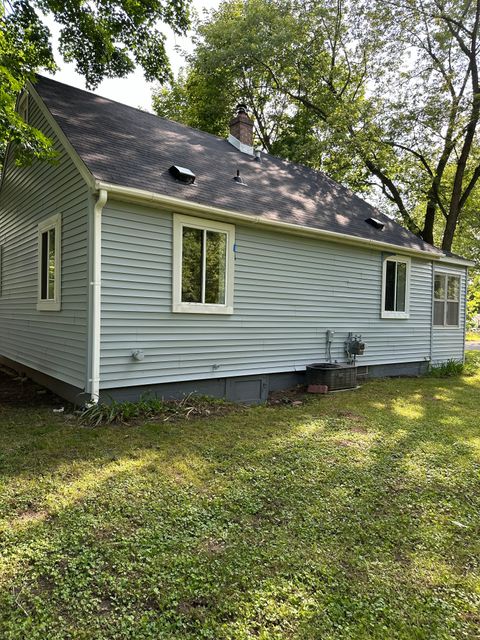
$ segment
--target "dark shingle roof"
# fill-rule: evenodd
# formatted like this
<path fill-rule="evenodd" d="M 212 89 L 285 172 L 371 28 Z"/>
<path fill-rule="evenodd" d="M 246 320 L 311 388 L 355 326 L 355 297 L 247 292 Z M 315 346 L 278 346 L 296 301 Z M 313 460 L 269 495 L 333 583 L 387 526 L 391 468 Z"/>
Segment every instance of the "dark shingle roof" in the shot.
<path fill-rule="evenodd" d="M 261 217 L 393 244 L 402 247 L 438 253 L 439 251 L 393 221 L 344 187 L 320 172 L 263 153 L 261 163 L 237 150 L 225 140 L 209 134 L 43 77 L 38 77 L 36 90 L 82 160 L 97 180 L 172 196 L 192 202 L 255 215 Z M 189 168 L 197 176 L 194 186 L 179 184 L 170 176 L 168 169 L 173 164 Z M 381 232 L 365 222 L 368 217 L 375 217 L 385 224 Z M 247 186 L 241 186 L 232 179 L 238 169 Z"/>

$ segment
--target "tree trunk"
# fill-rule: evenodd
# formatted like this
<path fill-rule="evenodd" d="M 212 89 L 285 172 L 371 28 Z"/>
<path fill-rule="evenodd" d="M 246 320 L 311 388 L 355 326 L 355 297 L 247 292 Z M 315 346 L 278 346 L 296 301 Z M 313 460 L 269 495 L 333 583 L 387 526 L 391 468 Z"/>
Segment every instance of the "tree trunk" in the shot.
<path fill-rule="evenodd" d="M 433 233 L 436 211 L 436 205 L 435 201 L 429 200 L 427 206 L 424 221 L 424 225 L 421 234 L 422 239 L 426 242 L 433 245 L 434 241 Z"/>
<path fill-rule="evenodd" d="M 454 236 L 458 220 L 461 210 L 463 183 L 468 160 L 470 155 L 478 121 L 480 116 L 480 105 L 479 82 L 477 63 L 477 39 L 480 17 L 480 0 L 476 1 L 476 10 L 475 23 L 471 33 L 471 45 L 469 51 L 463 41 L 459 40 L 461 48 L 469 58 L 471 71 L 472 96 L 473 94 L 471 113 L 460 155 L 457 164 L 447 220 L 442 243 L 442 250 L 451 251 Z"/>

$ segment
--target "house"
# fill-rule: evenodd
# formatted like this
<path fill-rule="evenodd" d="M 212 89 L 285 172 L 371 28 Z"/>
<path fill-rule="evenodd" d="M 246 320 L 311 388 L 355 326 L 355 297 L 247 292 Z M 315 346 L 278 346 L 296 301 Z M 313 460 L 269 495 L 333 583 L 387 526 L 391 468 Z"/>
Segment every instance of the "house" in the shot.
<path fill-rule="evenodd" d="M 149 390 L 167 398 L 192 391 L 250 401 L 262 400 L 267 392 L 301 382 L 307 363 L 324 361 L 329 350 L 334 361 L 346 362 L 344 343 L 348 333 L 360 334 L 367 348 L 358 361 L 360 373 L 369 376 L 420 374 L 429 364 L 464 358 L 466 273 L 469 262 L 430 246 L 326 175 L 255 151 L 252 146 L 252 124 L 242 107 L 233 120 L 228 141 L 42 77 L 19 98 L 18 108 L 24 117 L 54 140 L 59 160 L 53 164 L 37 162 L 23 169 L 15 165 L 15 148 L 9 147 L 0 190 L 0 353 L 2 362 L 23 372 L 69 399 L 134 399 Z"/>

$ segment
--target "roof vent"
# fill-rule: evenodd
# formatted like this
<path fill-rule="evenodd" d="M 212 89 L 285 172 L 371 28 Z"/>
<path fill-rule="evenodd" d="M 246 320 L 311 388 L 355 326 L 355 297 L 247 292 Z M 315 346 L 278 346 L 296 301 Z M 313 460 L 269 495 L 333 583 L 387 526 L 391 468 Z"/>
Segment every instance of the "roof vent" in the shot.
<path fill-rule="evenodd" d="M 233 179 L 234 181 L 243 186 L 248 186 L 240 175 L 240 171 L 241 170 L 237 169 L 237 174 Z"/>
<path fill-rule="evenodd" d="M 193 184 L 196 177 L 194 173 L 187 168 L 182 167 L 173 165 L 169 168 L 169 172 L 176 180 L 185 184 Z"/>
<path fill-rule="evenodd" d="M 381 230 L 383 229 L 385 225 L 379 220 L 375 218 L 370 217 L 365 220 L 367 223 L 376 229 Z"/>

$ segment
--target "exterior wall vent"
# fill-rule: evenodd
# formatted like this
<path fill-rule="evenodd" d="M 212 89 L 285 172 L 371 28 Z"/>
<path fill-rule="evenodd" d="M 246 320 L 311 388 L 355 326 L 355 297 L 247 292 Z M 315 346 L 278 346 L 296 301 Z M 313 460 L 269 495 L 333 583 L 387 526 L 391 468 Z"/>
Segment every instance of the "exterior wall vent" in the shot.
<path fill-rule="evenodd" d="M 185 184 L 194 184 L 196 176 L 192 171 L 187 168 L 181 167 L 176 165 L 172 165 L 169 169 L 169 172 L 176 180 Z"/>
<path fill-rule="evenodd" d="M 383 229 L 385 225 L 379 220 L 375 218 L 371 217 L 365 220 L 367 223 L 376 229 L 380 230 L 384 230 Z"/>

